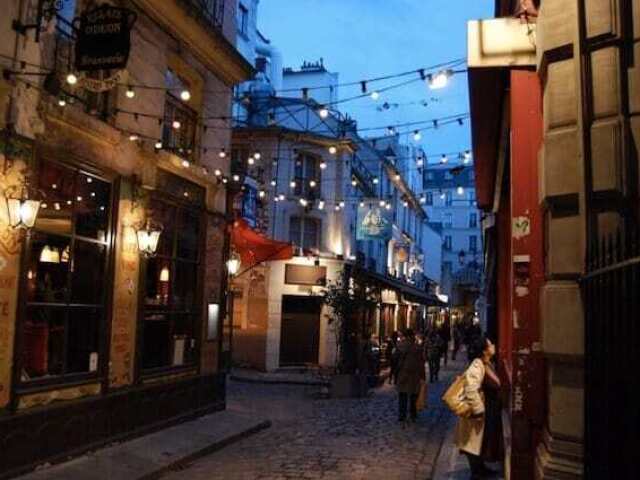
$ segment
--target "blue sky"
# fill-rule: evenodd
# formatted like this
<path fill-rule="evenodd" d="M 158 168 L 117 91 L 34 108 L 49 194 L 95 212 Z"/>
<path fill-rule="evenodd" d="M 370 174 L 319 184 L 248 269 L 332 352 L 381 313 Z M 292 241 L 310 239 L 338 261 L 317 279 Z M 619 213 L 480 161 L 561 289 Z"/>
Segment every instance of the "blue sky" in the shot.
<path fill-rule="evenodd" d="M 426 67 L 466 56 L 466 22 L 470 19 L 493 17 L 493 0 L 261 0 L 258 15 L 258 28 L 283 54 L 284 66 L 299 68 L 303 61 L 315 61 L 322 57 L 327 68 L 340 74 L 340 82 L 353 81 Z M 368 98 L 342 104 L 339 109 L 358 120 L 359 127 L 374 127 L 436 118 L 468 111 L 467 78 L 465 74 L 455 76 L 449 86 L 442 90 L 429 90 L 421 81 L 387 92 L 376 102 Z M 466 120 L 464 126 L 453 125 L 423 132 L 421 144 L 427 153 L 454 152 L 470 148 L 469 124 Z M 360 94 L 359 86 L 339 89 L 341 98 Z M 398 103 L 399 107 L 379 112 L 376 107 L 385 102 Z M 370 85 L 380 87 L 400 81 L 391 80 Z M 426 107 L 419 103 L 424 100 L 428 103 Z"/>

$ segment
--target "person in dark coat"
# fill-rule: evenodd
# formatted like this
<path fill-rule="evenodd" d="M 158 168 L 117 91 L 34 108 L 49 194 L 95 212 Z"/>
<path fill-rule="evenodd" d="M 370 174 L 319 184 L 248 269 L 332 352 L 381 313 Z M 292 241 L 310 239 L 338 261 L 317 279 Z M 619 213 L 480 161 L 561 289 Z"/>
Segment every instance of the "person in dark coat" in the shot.
<path fill-rule="evenodd" d="M 429 366 L 429 372 L 430 382 L 432 383 L 439 380 L 439 374 L 443 342 L 440 336 L 435 329 L 432 329 L 427 336 L 425 352 L 426 350 L 426 356 Z"/>
<path fill-rule="evenodd" d="M 405 421 L 407 414 L 407 407 L 409 407 L 411 421 L 417 420 L 417 407 L 416 403 L 422 382 L 426 380 L 425 361 L 422 347 L 416 344 L 414 330 L 408 329 L 405 333 L 405 339 L 398 346 L 399 355 L 397 388 L 399 395 L 399 421 Z"/>
<path fill-rule="evenodd" d="M 448 356 L 448 351 L 449 345 L 451 338 L 451 323 L 449 315 L 447 314 L 443 323 L 438 330 L 438 332 L 442 340 L 442 356 L 444 359 L 444 365 L 447 366 Z"/>
<path fill-rule="evenodd" d="M 390 354 L 390 383 L 395 384 L 397 383 L 398 371 L 398 363 L 400 355 L 398 348 L 399 344 L 403 341 L 404 337 L 402 332 L 393 332 L 392 337 L 392 348 Z"/>

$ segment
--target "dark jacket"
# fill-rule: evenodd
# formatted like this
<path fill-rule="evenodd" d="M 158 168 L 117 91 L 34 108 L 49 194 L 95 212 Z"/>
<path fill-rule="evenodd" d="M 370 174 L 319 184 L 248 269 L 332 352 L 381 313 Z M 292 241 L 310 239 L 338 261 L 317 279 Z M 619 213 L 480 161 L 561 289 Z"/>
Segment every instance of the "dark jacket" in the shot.
<path fill-rule="evenodd" d="M 444 346 L 444 342 L 440 336 L 436 334 L 432 334 L 427 338 L 426 343 L 426 351 L 427 359 L 433 360 L 438 359 L 442 356 L 442 351 Z"/>
<path fill-rule="evenodd" d="M 398 345 L 399 358 L 398 362 L 398 380 L 397 384 L 398 392 L 403 393 L 415 394 L 419 393 L 420 382 L 424 380 L 426 376 L 425 361 L 422 348 L 414 342 L 406 340 Z"/>

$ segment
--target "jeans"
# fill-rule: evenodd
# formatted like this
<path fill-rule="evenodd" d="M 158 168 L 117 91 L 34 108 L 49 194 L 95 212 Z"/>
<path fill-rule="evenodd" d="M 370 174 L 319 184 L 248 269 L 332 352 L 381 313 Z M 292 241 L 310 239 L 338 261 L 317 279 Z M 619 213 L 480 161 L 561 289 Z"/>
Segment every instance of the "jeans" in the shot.
<path fill-rule="evenodd" d="M 417 408 L 416 404 L 418 396 L 418 394 L 399 393 L 399 420 L 406 420 L 407 410 L 407 403 L 410 402 L 410 413 L 411 419 L 415 420 L 417 417 Z"/>

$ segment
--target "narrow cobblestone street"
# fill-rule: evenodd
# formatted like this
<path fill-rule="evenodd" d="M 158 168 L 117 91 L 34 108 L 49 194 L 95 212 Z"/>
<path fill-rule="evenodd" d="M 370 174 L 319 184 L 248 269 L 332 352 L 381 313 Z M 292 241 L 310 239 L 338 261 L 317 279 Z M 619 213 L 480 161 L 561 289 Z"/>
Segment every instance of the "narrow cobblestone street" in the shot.
<path fill-rule="evenodd" d="M 440 402 L 442 392 L 451 377 L 462 365 L 456 362 L 443 369 L 439 383 L 429 385 L 429 407 L 420 414 L 417 424 L 402 425 L 397 422 L 397 400 L 395 388 L 387 383 L 375 390 L 369 398 L 348 400 L 313 400 L 313 394 L 319 387 L 271 385 L 229 382 L 229 408 L 259 414 L 273 421 L 271 428 L 202 459 L 182 470 L 164 476 L 165 480 L 261 479 L 265 480 L 288 479 L 432 479 L 433 468 L 447 433 L 454 426 L 454 419 Z"/>

